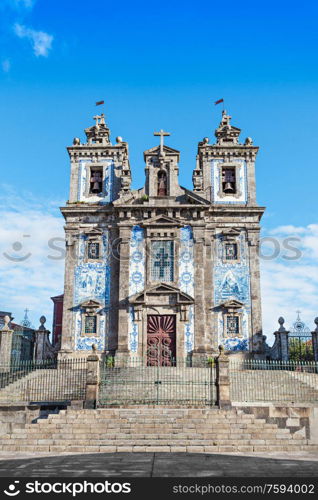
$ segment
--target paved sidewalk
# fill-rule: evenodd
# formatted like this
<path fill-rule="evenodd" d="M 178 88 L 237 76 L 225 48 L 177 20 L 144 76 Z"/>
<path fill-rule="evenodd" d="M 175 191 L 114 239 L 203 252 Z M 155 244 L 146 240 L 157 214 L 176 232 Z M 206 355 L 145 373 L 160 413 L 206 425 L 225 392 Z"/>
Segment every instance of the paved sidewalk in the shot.
<path fill-rule="evenodd" d="M 233 453 L 224 454 L 170 453 L 109 453 L 87 454 L 67 454 L 51 455 L 36 453 L 19 453 L 0 452 L 0 477 L 7 477 L 103 477 L 120 476 L 127 477 L 254 477 L 258 476 L 265 477 L 318 477 L 318 452 L 301 452 L 292 454 L 276 453 L 257 453 L 253 454 Z"/>

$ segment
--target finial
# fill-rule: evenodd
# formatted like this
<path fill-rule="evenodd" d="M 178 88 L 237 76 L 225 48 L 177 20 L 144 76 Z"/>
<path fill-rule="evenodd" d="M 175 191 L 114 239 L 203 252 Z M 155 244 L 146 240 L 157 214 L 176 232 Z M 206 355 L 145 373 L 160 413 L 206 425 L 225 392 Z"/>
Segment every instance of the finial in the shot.
<path fill-rule="evenodd" d="M 208 137 L 204 137 L 203 139 L 203 143 L 206 144 L 210 143 L 209 142 L 209 138 Z"/>
<path fill-rule="evenodd" d="M 93 343 L 91 347 L 92 347 L 92 350 L 95 354 L 97 350 L 97 347 L 95 343 Z"/>
<path fill-rule="evenodd" d="M 223 345 L 219 345 L 219 353 L 222 354 L 224 353 L 224 346 Z"/>
<path fill-rule="evenodd" d="M 284 326 L 283 326 L 285 322 L 285 319 L 283 317 L 279 317 L 278 320 L 278 324 L 279 322 L 280 327 L 278 331 L 281 332 L 287 331 L 286 330 Z"/>
<path fill-rule="evenodd" d="M 122 137 L 121 136 L 117 136 L 119 137 L 116 137 L 116 142 L 118 143 L 122 143 L 123 141 Z"/>
<path fill-rule="evenodd" d="M 7 315 L 5 315 L 3 319 L 4 321 L 4 325 L 2 329 L 2 330 L 6 331 L 10 329 L 9 326 L 10 321 L 10 317 Z"/>
<path fill-rule="evenodd" d="M 316 327 L 315 331 L 318 332 L 318 317 L 316 317 L 314 321 L 315 325 L 316 323 Z"/>
<path fill-rule="evenodd" d="M 39 319 L 40 323 L 39 330 L 46 330 L 45 326 L 44 326 L 46 321 L 46 317 L 43 315 L 40 317 L 40 321 Z"/>
<path fill-rule="evenodd" d="M 253 141 L 252 138 L 248 137 L 245 139 L 245 141 L 244 145 L 246 146 L 250 146 L 253 145 Z"/>
<path fill-rule="evenodd" d="M 104 113 L 101 113 L 100 117 L 100 121 L 99 124 L 101 125 L 105 125 L 105 117 Z"/>
<path fill-rule="evenodd" d="M 73 145 L 78 146 L 76 145 L 80 145 L 80 139 L 77 137 L 76 136 L 73 140 Z"/>

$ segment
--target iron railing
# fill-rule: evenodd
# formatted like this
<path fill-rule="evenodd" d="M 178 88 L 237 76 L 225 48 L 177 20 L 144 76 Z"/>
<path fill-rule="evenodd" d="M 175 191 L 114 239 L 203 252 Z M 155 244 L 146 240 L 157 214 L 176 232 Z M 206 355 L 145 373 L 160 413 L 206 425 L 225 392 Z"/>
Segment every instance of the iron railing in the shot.
<path fill-rule="evenodd" d="M 97 406 L 148 405 L 203 406 L 211 406 L 216 404 L 216 370 L 212 363 L 202 367 L 192 367 L 188 359 L 171 360 L 168 366 L 147 366 L 147 362 L 139 358 L 130 358 L 121 366 L 116 366 L 113 358 L 101 362 L 99 396 Z"/>
<path fill-rule="evenodd" d="M 86 386 L 87 366 L 86 359 L 75 359 L 40 361 L 22 361 L 16 362 L 12 361 L 10 365 L 0 364 L 0 403 L 18 403 L 22 402 L 27 403 L 60 402 L 85 399 Z"/>
<path fill-rule="evenodd" d="M 314 403 L 318 402 L 318 363 L 307 361 L 269 361 L 247 360 L 241 361 L 231 360 L 229 369 L 230 373 L 230 395 L 231 401 L 238 402 L 299 402 Z"/>

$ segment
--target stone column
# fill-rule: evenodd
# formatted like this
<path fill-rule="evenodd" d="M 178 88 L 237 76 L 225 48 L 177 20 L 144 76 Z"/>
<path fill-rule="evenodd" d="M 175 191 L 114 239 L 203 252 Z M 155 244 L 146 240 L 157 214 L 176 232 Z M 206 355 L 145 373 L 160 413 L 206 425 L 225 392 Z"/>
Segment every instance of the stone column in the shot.
<path fill-rule="evenodd" d="M 200 366 L 205 365 L 206 359 L 206 351 L 205 326 L 205 304 L 204 275 L 205 271 L 204 260 L 204 227 L 199 227 L 193 226 L 194 248 L 194 293 L 195 297 L 194 312 L 194 323 L 195 327 L 194 334 L 194 347 L 192 357 L 192 362 L 193 366 Z"/>
<path fill-rule="evenodd" d="M 252 351 L 257 350 L 259 343 L 262 339 L 262 319 L 261 302 L 260 279 L 259 254 L 259 229 L 254 230 L 249 230 L 248 233 L 249 260 L 250 270 L 250 285 L 251 307 L 251 318 L 250 323 L 251 327 L 250 338 L 250 345 L 249 350 Z"/>
<path fill-rule="evenodd" d="M 217 403 L 219 407 L 224 409 L 231 408 L 230 391 L 229 363 L 229 359 L 227 355 L 225 355 L 223 346 L 219 346 L 219 355 L 216 359 L 216 375 L 217 399 Z"/>
<path fill-rule="evenodd" d="M 9 326 L 10 318 L 6 315 L 4 318 L 4 325 L 0 333 L 0 368 L 1 372 L 6 372 L 10 371 L 11 362 L 12 340 L 13 334 L 13 330 L 11 330 Z"/>
<path fill-rule="evenodd" d="M 205 258 L 204 267 L 205 307 L 205 340 L 207 344 L 207 354 L 209 358 L 217 354 L 218 348 L 217 313 L 215 314 L 213 310 L 214 297 L 213 263 L 215 252 L 215 240 L 214 235 L 215 231 L 214 228 L 208 227 L 205 231 Z"/>
<path fill-rule="evenodd" d="M 93 352 L 87 357 L 87 372 L 86 389 L 86 393 L 84 405 L 84 408 L 89 409 L 94 409 L 96 406 L 96 402 L 98 399 L 99 392 L 100 374 L 100 361 L 95 344 L 93 344 L 92 347 Z"/>
<path fill-rule="evenodd" d="M 317 361 L 318 361 L 318 317 L 316 317 L 314 321 L 316 325 L 316 329 L 312 332 L 312 340 L 313 352 L 314 360 Z"/>
<path fill-rule="evenodd" d="M 72 310 L 74 303 L 73 297 L 74 293 L 74 269 L 76 256 L 75 254 L 76 250 L 74 236 L 70 229 L 66 228 L 65 230 L 66 234 L 66 248 L 65 263 L 64 286 L 63 315 L 62 325 L 61 344 L 59 355 L 59 357 L 66 357 L 74 351 L 74 327 L 75 327 L 73 319 L 74 314 Z"/>
<path fill-rule="evenodd" d="M 119 285 L 118 281 L 119 271 L 119 254 L 117 246 L 118 246 L 118 233 L 117 228 L 113 228 L 109 227 L 109 254 L 110 276 L 110 298 L 109 321 L 108 343 L 107 350 L 113 357 L 117 347 L 118 316 L 118 301 Z"/>
<path fill-rule="evenodd" d="M 117 366 L 123 366 L 129 356 L 129 350 L 128 346 L 129 338 L 129 321 L 128 323 L 129 313 L 128 309 L 129 305 L 128 303 L 129 291 L 129 257 L 130 249 L 131 227 L 123 227 L 121 226 L 119 230 L 120 245 L 119 256 L 119 288 L 118 319 L 118 332 L 116 356 L 115 362 Z"/>

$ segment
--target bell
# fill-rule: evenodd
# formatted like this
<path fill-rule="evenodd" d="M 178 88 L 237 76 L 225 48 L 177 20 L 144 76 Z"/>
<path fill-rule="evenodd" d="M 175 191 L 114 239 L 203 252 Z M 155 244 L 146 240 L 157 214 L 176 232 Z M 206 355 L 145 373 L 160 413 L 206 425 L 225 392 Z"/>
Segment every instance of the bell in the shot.
<path fill-rule="evenodd" d="M 234 190 L 233 185 L 232 187 L 232 183 L 228 182 L 225 185 L 224 192 L 233 192 Z"/>

